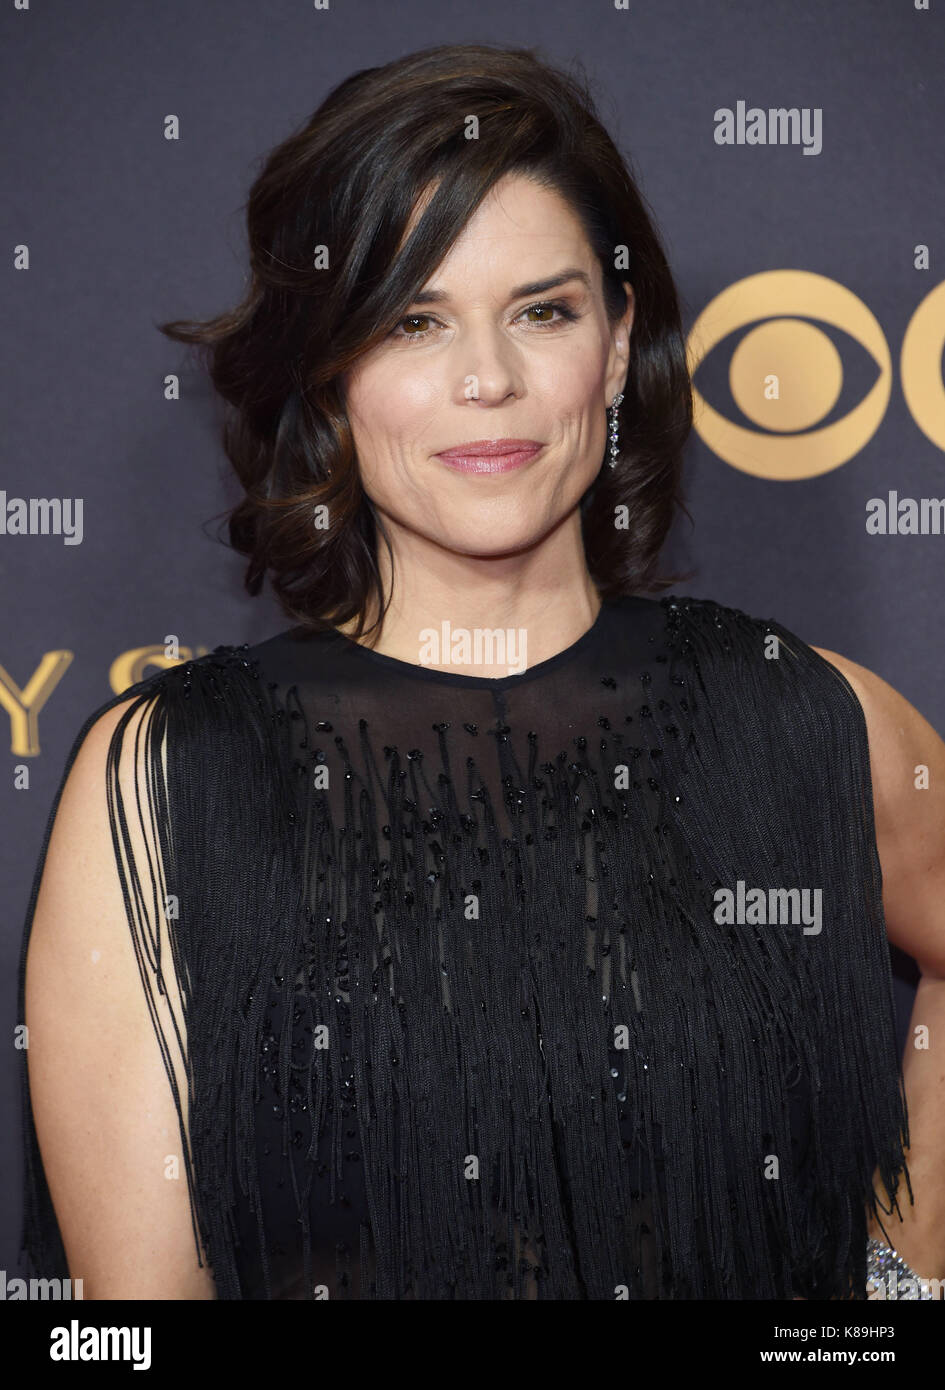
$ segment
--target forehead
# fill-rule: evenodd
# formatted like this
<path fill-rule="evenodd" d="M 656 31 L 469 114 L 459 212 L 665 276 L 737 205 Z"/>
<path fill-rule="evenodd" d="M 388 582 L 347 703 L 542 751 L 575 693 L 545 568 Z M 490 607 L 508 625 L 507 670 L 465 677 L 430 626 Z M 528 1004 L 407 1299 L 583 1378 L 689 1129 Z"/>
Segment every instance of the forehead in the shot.
<path fill-rule="evenodd" d="M 537 278 L 537 272 L 548 271 L 551 262 L 578 264 L 590 272 L 595 259 L 579 217 L 558 191 L 540 184 L 525 175 L 507 175 L 492 188 L 475 210 L 431 278 L 431 282 L 441 286 L 446 280 L 464 279 L 474 266 L 481 275 L 493 267 L 497 273 L 508 271 L 517 280 Z M 432 195 L 432 188 L 416 206 L 407 230 L 408 235 Z"/>

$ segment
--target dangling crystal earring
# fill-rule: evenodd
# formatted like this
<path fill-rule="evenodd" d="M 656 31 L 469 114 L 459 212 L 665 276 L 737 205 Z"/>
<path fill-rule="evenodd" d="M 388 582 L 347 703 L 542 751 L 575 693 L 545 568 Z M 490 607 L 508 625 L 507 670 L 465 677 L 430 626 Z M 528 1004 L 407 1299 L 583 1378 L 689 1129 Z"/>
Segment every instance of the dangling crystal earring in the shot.
<path fill-rule="evenodd" d="M 609 451 L 610 455 L 608 462 L 611 469 L 617 465 L 618 446 L 618 425 L 617 410 L 624 398 L 623 393 L 618 393 L 613 399 L 612 405 L 608 407 L 609 423 Z"/>

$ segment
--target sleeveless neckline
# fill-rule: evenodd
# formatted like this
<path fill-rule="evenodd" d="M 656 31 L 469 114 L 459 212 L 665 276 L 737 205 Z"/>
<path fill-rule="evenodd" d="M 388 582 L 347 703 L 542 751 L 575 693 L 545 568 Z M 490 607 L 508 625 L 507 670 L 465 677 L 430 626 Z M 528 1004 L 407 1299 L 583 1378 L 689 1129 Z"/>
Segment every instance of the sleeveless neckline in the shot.
<path fill-rule="evenodd" d="M 477 676 L 425 666 L 372 650 L 337 629 L 325 634 L 329 638 L 337 638 L 340 644 L 365 660 L 390 672 L 448 685 L 469 687 L 475 689 L 512 688 L 521 683 L 534 679 L 559 667 L 578 655 L 593 643 L 603 628 L 607 618 L 619 605 L 620 599 L 607 599 L 602 601 L 593 623 L 573 642 L 560 651 L 520 672 L 498 677 Z"/>

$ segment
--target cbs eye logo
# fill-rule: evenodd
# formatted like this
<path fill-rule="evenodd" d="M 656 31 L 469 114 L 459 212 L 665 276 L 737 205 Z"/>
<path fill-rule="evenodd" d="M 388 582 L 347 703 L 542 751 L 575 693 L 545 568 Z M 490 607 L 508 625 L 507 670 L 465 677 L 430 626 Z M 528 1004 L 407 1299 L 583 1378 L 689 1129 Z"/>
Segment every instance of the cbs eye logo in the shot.
<path fill-rule="evenodd" d="M 826 473 L 844 464 L 864 447 L 878 428 L 888 404 L 892 380 L 891 354 L 880 325 L 868 307 L 850 291 L 827 277 L 805 271 L 785 270 L 760 273 L 732 284 L 707 305 L 693 325 L 687 343 L 692 376 L 721 340 L 750 321 L 761 320 L 735 346 L 728 369 L 728 384 L 733 401 L 744 417 L 769 433 L 759 433 L 724 416 L 709 403 L 693 382 L 694 428 L 706 444 L 731 466 L 755 476 L 777 480 L 798 480 Z M 906 329 L 900 354 L 899 371 L 906 403 L 918 427 L 945 452 L 945 391 L 941 368 L 945 331 L 945 285 L 943 281 L 919 304 Z M 821 424 L 835 408 L 844 384 L 843 364 L 834 342 L 810 318 L 832 323 L 857 340 L 878 369 L 875 382 L 860 403 L 841 418 Z"/>

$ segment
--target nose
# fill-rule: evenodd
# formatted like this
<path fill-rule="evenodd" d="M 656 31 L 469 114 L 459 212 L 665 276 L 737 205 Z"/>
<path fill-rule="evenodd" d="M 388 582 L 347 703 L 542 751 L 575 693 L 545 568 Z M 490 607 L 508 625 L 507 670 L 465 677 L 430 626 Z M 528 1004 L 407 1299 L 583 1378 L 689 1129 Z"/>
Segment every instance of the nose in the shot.
<path fill-rule="evenodd" d="M 500 404 L 510 395 L 517 396 L 522 393 L 523 377 L 519 350 L 496 324 L 483 324 L 471 328 L 461 336 L 454 347 L 459 399 L 477 399 L 486 404 Z"/>

